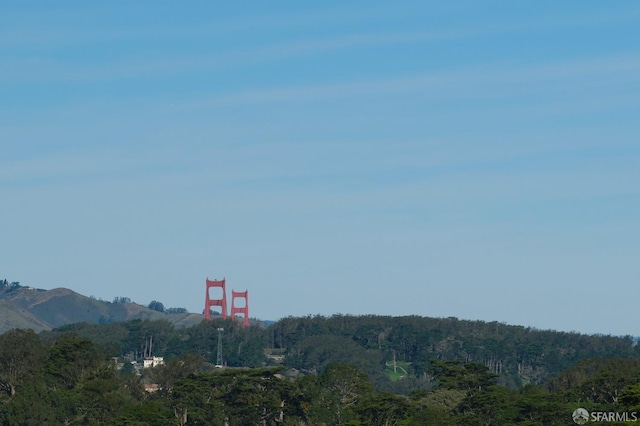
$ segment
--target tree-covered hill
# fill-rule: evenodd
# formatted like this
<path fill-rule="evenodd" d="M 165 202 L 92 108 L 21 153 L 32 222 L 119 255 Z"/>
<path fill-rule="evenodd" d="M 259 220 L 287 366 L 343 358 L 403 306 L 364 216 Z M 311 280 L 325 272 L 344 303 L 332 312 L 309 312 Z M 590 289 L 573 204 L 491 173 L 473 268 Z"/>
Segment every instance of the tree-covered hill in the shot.
<path fill-rule="evenodd" d="M 331 362 L 352 362 L 366 369 L 364 364 L 383 364 L 391 362 L 394 358 L 409 365 L 408 377 L 422 378 L 431 359 L 458 360 L 482 364 L 500 377 L 500 382 L 513 388 L 531 383 L 542 383 L 550 377 L 568 368 L 582 358 L 638 357 L 640 353 L 631 336 L 619 337 L 540 330 L 494 322 L 470 321 L 447 318 L 368 316 L 351 316 L 337 315 L 330 317 L 283 318 L 273 326 L 271 340 L 273 345 L 286 351 L 288 364 L 305 369 L 319 369 Z M 353 347 L 351 351 L 345 351 L 345 347 Z M 356 354 L 349 360 L 348 353 Z"/>
<path fill-rule="evenodd" d="M 435 360 L 472 362 L 482 365 L 498 377 L 500 383 L 510 388 L 517 388 L 529 384 L 541 384 L 583 359 L 640 358 L 640 350 L 633 338 L 550 331 L 495 322 L 474 321 L 446 318 L 336 315 L 330 316 L 285 317 L 270 325 L 255 321 L 255 326 L 245 328 L 232 321 L 217 320 L 202 323 L 202 315 L 189 313 L 182 309 L 165 309 L 162 303 L 154 301 L 147 307 L 131 302 L 127 297 L 118 297 L 108 302 L 84 296 L 67 289 L 40 290 L 0 280 L 0 332 L 16 328 L 44 331 L 43 337 L 47 339 L 69 332 L 91 339 L 112 356 L 141 352 L 147 339 L 153 336 L 156 353 L 169 357 L 195 352 L 215 364 L 218 338 L 217 328 L 224 327 L 223 345 L 226 361 L 231 366 L 257 367 L 281 362 L 300 371 L 317 374 L 336 362 L 354 365 L 366 372 L 377 388 L 406 394 L 415 388 L 430 386 L 429 370 Z M 264 355 L 276 353 L 277 357 Z"/>
<path fill-rule="evenodd" d="M 482 365 L 499 378 L 499 383 L 513 389 L 529 384 L 541 384 L 583 359 L 640 358 L 640 351 L 631 337 L 618 337 L 539 330 L 493 322 L 467 321 L 450 318 L 363 316 L 336 315 L 331 317 L 318 316 L 297 318 L 291 317 L 284 318 L 269 326 L 244 327 L 232 321 L 219 319 L 179 328 L 167 321 L 135 321 L 105 324 L 80 323 L 69 325 L 44 333 L 43 337 L 50 338 L 69 332 L 91 339 L 114 356 L 140 351 L 148 338 L 153 337 L 156 353 L 168 357 L 195 352 L 211 363 L 216 363 L 218 328 L 224 328 L 222 345 L 228 366 L 259 367 L 280 362 L 264 354 L 276 353 L 284 356 L 284 365 L 312 374 L 321 373 L 333 362 L 351 364 L 366 372 L 377 388 L 406 394 L 415 388 L 430 386 L 429 370 L 435 360 L 471 362 Z"/>
<path fill-rule="evenodd" d="M 38 335 L 30 330 L 12 330 L 0 335 L 0 424 L 94 425 L 258 425 L 405 425 L 510 425 L 573 425 L 572 414 L 580 406 L 596 417 L 600 413 L 620 413 L 620 420 L 632 420 L 640 411 L 640 362 L 636 357 L 583 359 L 541 385 L 531 384 L 515 389 L 500 385 L 495 374 L 482 364 L 457 360 L 431 359 L 425 366 L 423 383 L 418 383 L 405 395 L 379 389 L 376 378 L 354 364 L 332 362 L 312 373 L 298 374 L 285 367 L 217 368 L 207 362 L 217 345 L 217 328 L 225 326 L 224 345 L 227 362 L 243 366 L 259 361 L 260 338 L 273 337 L 273 330 L 239 326 L 230 321 L 217 320 L 177 330 L 166 321 L 136 321 L 100 325 L 78 324 Z M 119 368 L 112 358 L 114 351 L 130 349 L 151 333 L 162 351 L 190 351 L 168 356 L 165 364 L 136 373 L 131 369 Z M 350 344 L 341 350 L 341 356 L 353 349 L 361 355 L 361 351 Z M 348 337 L 335 337 L 344 344 Z M 323 345 L 321 339 L 314 339 L 315 344 Z M 154 392 L 145 391 L 150 383 Z"/>

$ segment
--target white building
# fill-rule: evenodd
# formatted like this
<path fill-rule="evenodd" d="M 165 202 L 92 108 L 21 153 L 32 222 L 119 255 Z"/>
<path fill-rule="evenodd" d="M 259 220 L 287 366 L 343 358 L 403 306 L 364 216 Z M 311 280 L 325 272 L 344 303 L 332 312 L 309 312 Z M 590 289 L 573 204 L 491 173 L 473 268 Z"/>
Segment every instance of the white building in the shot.
<path fill-rule="evenodd" d="M 144 369 L 149 368 L 155 367 L 159 365 L 163 365 L 164 361 L 163 357 L 149 356 L 143 358 L 143 367 Z"/>

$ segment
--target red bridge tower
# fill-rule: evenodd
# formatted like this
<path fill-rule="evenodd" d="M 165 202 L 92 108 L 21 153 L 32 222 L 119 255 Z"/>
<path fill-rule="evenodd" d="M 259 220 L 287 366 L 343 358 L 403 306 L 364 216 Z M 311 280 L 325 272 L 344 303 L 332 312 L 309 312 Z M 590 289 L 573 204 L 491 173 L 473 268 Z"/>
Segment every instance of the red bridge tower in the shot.
<path fill-rule="evenodd" d="M 232 298 L 231 319 L 235 320 L 237 314 L 243 314 L 244 316 L 243 325 L 248 327 L 249 323 L 249 318 L 248 295 L 248 290 L 244 291 L 245 292 L 240 292 L 232 291 Z M 244 306 L 238 307 L 235 303 L 235 298 L 244 298 L 245 302 Z"/>
<path fill-rule="evenodd" d="M 221 306 L 221 318 L 226 320 L 227 316 L 226 291 L 226 283 L 224 277 L 221 281 L 215 280 L 209 280 L 207 276 L 206 283 L 206 288 L 205 303 L 204 316 L 206 320 L 211 320 L 211 312 L 210 310 L 212 306 Z M 212 299 L 210 293 L 210 288 L 220 287 L 222 290 L 222 297 L 219 299 Z M 233 309 L 232 311 L 232 318 L 233 316 Z"/>

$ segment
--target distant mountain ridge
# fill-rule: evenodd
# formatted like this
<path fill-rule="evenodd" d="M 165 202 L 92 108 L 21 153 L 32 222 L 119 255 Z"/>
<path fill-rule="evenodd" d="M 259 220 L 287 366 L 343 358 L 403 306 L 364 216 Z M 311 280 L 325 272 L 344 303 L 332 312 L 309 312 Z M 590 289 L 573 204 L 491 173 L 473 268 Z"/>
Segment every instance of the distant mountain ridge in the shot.
<path fill-rule="evenodd" d="M 17 283 L 8 284 L 5 279 L 0 285 L 0 333 L 16 328 L 27 329 L 32 329 L 37 332 L 48 330 L 65 325 L 79 322 L 98 323 L 120 322 L 136 319 L 161 320 L 167 320 L 180 327 L 199 323 L 203 319 L 203 315 L 192 313 L 175 313 L 169 314 L 153 310 L 135 303 L 112 303 L 85 296 L 66 288 L 57 288 L 49 290 L 38 289 L 31 287 L 21 286 Z"/>

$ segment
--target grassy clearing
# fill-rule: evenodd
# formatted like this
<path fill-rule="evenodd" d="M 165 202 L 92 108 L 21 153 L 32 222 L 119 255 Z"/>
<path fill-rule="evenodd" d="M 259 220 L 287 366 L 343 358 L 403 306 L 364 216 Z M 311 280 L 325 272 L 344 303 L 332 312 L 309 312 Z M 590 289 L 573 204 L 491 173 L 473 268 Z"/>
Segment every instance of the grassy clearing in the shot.
<path fill-rule="evenodd" d="M 396 371 L 394 372 L 393 362 L 387 362 L 385 366 L 385 371 L 391 381 L 396 381 L 403 378 L 407 376 L 411 363 L 409 362 L 405 362 L 398 361 L 396 364 Z"/>

